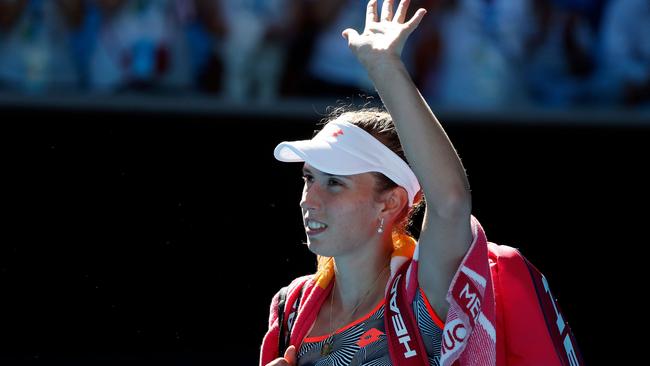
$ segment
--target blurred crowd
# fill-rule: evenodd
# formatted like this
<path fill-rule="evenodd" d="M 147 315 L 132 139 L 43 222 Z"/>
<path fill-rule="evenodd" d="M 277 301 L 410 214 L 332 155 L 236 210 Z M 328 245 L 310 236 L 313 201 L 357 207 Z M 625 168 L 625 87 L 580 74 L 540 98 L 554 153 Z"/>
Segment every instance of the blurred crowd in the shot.
<path fill-rule="evenodd" d="M 372 93 L 372 85 L 365 72 L 354 58 L 340 34 L 347 27 L 363 30 L 367 0 L 0 0 L 0 90 L 19 93 L 120 93 L 132 91 L 158 94 L 207 93 L 238 102 L 270 102 L 285 97 L 344 97 L 356 93 Z M 650 0 L 412 0 L 411 10 L 424 6 L 429 12 L 406 46 L 403 57 L 421 91 L 430 103 L 457 108 L 503 108 L 526 105 L 564 107 L 587 105 L 646 106 L 650 105 Z"/>

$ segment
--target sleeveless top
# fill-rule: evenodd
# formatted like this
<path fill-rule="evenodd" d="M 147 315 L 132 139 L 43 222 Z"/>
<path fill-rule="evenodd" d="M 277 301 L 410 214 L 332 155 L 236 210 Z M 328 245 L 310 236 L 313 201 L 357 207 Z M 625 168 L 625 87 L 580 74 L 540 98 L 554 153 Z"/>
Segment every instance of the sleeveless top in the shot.
<path fill-rule="evenodd" d="M 388 344 L 385 333 L 384 320 L 384 299 L 367 315 L 337 330 L 332 338 L 333 350 L 329 355 L 321 355 L 321 350 L 329 335 L 314 337 L 307 337 L 298 351 L 298 366 L 355 365 L 391 365 Z M 430 365 L 435 366 L 439 365 L 442 331 L 444 324 L 433 310 L 421 287 L 412 304 L 417 323 L 426 349 Z"/>

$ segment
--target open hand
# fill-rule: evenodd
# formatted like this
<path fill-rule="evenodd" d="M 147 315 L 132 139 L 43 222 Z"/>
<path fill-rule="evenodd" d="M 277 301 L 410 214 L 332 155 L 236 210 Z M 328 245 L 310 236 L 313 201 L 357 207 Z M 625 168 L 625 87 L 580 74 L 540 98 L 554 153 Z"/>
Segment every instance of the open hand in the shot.
<path fill-rule="evenodd" d="M 366 21 L 365 28 L 362 34 L 351 28 L 345 30 L 341 33 L 347 40 L 350 48 L 362 64 L 367 68 L 373 67 L 375 62 L 381 62 L 386 59 L 399 59 L 406 40 L 411 33 L 415 30 L 426 13 L 426 9 L 420 8 L 409 21 L 405 22 L 410 0 L 401 0 L 395 12 L 393 10 L 395 0 L 384 0 L 381 13 L 381 20 L 378 16 L 378 0 L 370 0 L 367 5 Z"/>

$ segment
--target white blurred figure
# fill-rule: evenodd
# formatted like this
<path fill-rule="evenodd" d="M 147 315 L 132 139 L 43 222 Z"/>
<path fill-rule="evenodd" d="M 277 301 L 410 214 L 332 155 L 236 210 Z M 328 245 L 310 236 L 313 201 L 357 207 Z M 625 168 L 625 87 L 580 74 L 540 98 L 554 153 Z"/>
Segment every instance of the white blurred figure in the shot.
<path fill-rule="evenodd" d="M 223 47 L 224 79 L 224 93 L 226 98 L 239 102 L 254 100 L 261 102 L 269 102 L 277 98 L 280 88 L 280 84 L 287 51 L 288 38 L 293 31 L 298 17 L 297 6 L 298 0 L 221 0 L 220 6 L 227 29 Z"/>
<path fill-rule="evenodd" d="M 561 1 L 537 0 L 537 13 L 535 25 L 536 33 L 531 44 L 530 54 L 526 66 L 526 79 L 529 84 L 529 91 L 535 102 L 545 106 L 569 107 L 587 100 L 588 80 L 592 73 L 594 62 L 593 57 L 596 39 L 587 14 L 587 8 Z"/>
<path fill-rule="evenodd" d="M 179 2 L 172 0 L 95 0 L 101 12 L 101 17 L 96 44 L 91 54 L 89 72 L 89 83 L 92 90 L 102 92 L 109 92 L 127 89 L 183 89 L 192 86 L 192 79 L 182 20 L 179 16 Z"/>
<path fill-rule="evenodd" d="M 71 34 L 81 21 L 81 0 L 0 0 L 0 88 L 23 91 L 29 93 L 42 93 L 50 91 L 71 91 L 79 87 L 79 75 L 77 71 L 71 45 Z"/>
<path fill-rule="evenodd" d="M 326 1 L 310 0 L 313 15 L 321 18 L 317 20 L 323 27 L 321 31 L 316 37 L 309 63 L 308 71 L 313 79 L 315 79 L 316 85 L 329 86 L 328 88 L 316 86 L 321 89 L 332 89 L 331 94 L 336 95 L 347 94 L 346 89 L 356 89 L 368 93 L 374 92 L 374 87 L 365 70 L 350 51 L 346 42 L 341 42 L 341 32 L 347 28 L 362 30 L 365 24 L 367 2 L 358 0 L 332 0 Z M 382 3 L 377 4 L 380 10 Z M 338 85 L 341 89 L 337 90 Z"/>
<path fill-rule="evenodd" d="M 613 102 L 620 102 L 630 105 L 642 105 L 650 106 L 650 0 L 616 0 L 611 1 L 604 16 L 601 32 L 601 57 L 596 89 L 601 99 L 605 98 Z"/>
<path fill-rule="evenodd" d="M 440 50 L 437 70 L 430 71 L 425 82 L 429 87 L 424 96 L 431 102 L 454 109 L 497 109 L 527 104 L 522 77 L 522 67 L 526 52 L 526 43 L 532 32 L 530 25 L 532 14 L 530 0 L 441 0 L 440 12 L 436 17 Z"/>

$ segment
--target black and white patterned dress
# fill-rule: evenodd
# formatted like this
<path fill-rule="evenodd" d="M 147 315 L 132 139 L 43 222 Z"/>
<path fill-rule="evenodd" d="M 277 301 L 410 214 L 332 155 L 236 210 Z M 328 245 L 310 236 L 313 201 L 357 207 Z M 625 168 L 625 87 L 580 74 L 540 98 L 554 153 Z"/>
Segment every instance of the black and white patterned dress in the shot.
<path fill-rule="evenodd" d="M 388 344 L 385 333 L 384 320 L 384 308 L 383 300 L 369 314 L 338 330 L 333 337 L 333 351 L 325 356 L 321 355 L 321 349 L 328 336 L 306 338 L 298 353 L 298 366 L 345 366 L 349 365 L 372 366 L 391 366 Z M 432 310 L 422 290 L 420 288 L 413 302 L 414 314 L 424 343 L 431 366 L 439 366 L 442 331 L 443 324 Z"/>

